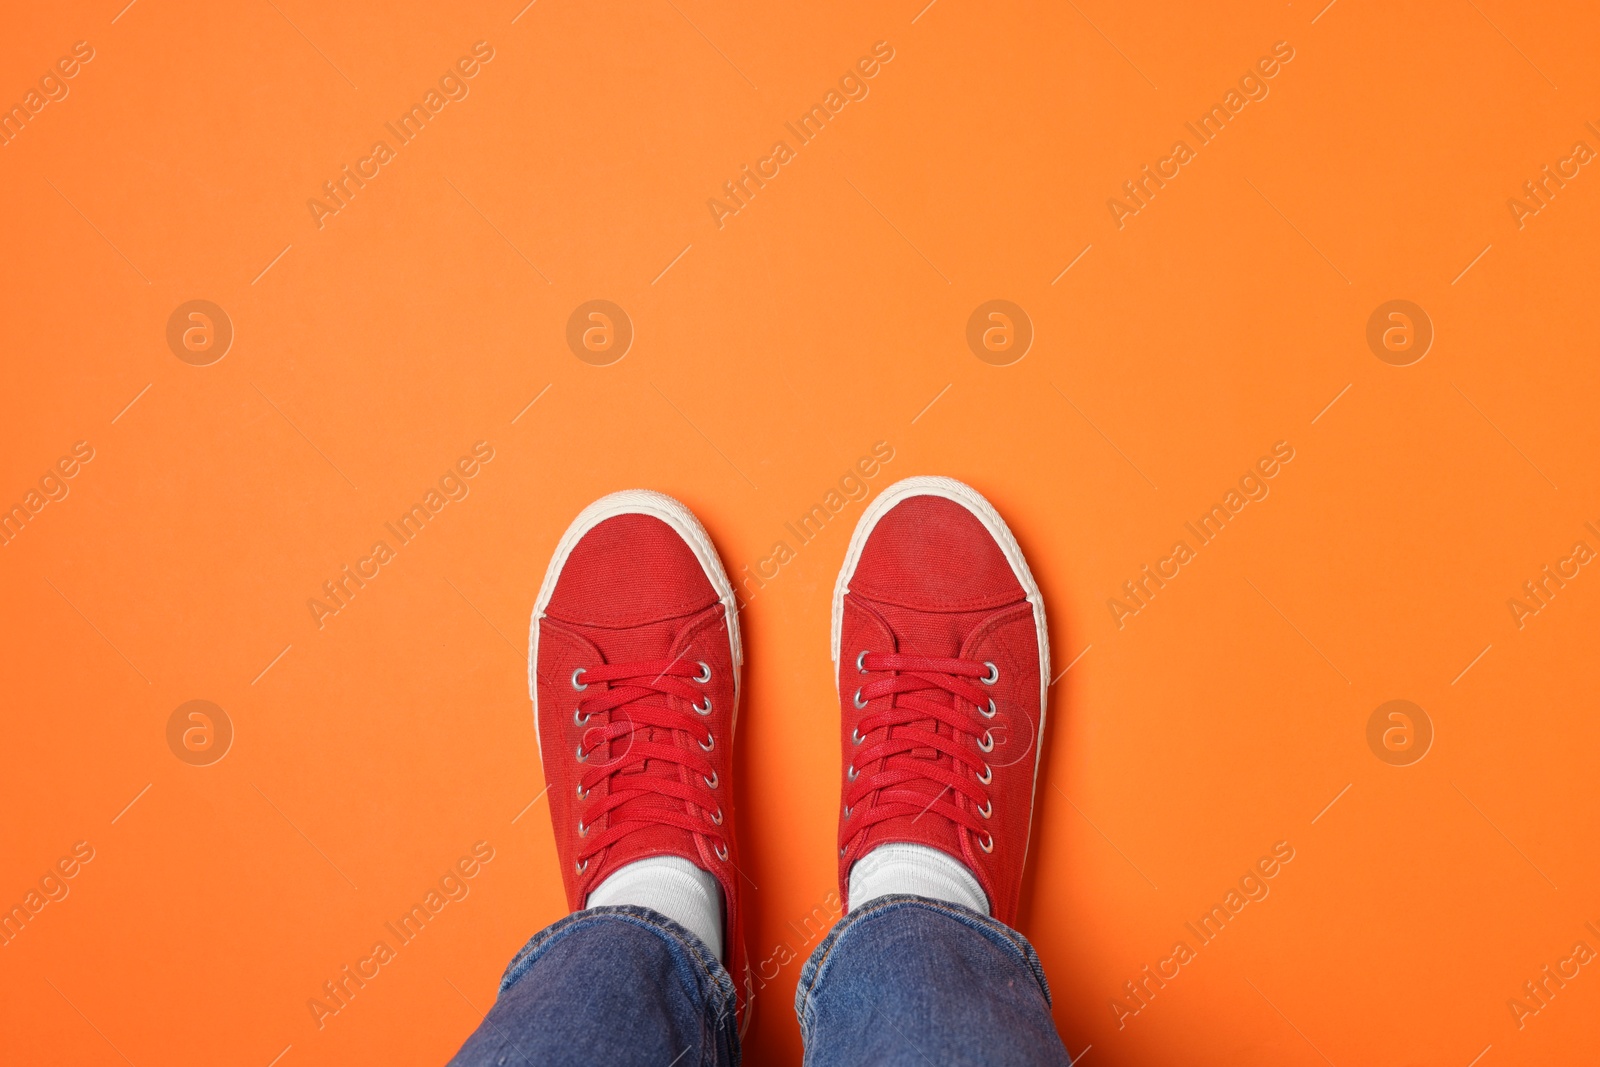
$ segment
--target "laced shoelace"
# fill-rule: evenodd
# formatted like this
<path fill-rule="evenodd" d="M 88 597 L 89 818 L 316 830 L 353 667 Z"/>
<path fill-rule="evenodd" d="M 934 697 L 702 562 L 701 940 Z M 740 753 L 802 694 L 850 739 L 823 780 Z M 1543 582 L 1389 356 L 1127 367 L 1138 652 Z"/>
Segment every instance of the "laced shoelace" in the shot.
<path fill-rule="evenodd" d="M 576 872 L 583 875 L 593 857 L 634 832 L 664 825 L 715 838 L 715 851 L 719 859 L 727 859 L 728 849 L 721 828 L 725 817 L 713 791 L 719 784 L 717 771 L 705 754 L 714 750 L 717 738 L 701 719 L 712 714 L 712 699 L 699 688 L 711 680 L 711 667 L 705 663 L 676 659 L 607 664 L 576 669 L 571 684 L 580 691 L 603 685 L 598 693 L 581 699 L 574 713 L 575 725 L 584 726 L 597 714 L 609 721 L 586 728 L 575 753 L 578 763 L 587 763 L 596 750 L 608 745 L 619 754 L 584 771 L 577 786 L 578 800 L 585 801 L 602 782 L 610 785 L 604 797 L 586 806 L 579 819 L 578 834 L 582 842 L 575 859 Z M 678 767 L 677 776 L 658 772 L 640 773 L 648 760 Z M 595 823 L 626 804 L 626 810 L 596 833 Z M 674 709 L 662 696 L 678 697 L 690 705 L 690 712 Z M 659 805 L 647 801 L 664 796 L 684 802 L 680 805 Z M 660 731 L 666 731 L 667 740 L 657 739 Z"/>
<path fill-rule="evenodd" d="M 997 682 L 1000 673 L 994 663 L 861 651 L 855 665 L 861 673 L 890 672 L 888 676 L 861 685 L 850 698 L 858 709 L 887 696 L 895 699 L 862 718 L 851 738 L 857 748 L 847 770 L 848 787 L 844 800 L 845 825 L 841 828 L 841 856 L 874 825 L 897 817 L 938 815 L 971 832 L 983 852 L 992 852 L 995 841 L 984 825 L 992 814 L 992 803 L 985 789 L 994 773 L 982 756 L 993 750 L 996 741 L 987 724 L 998 712 L 994 701 L 985 688 Z M 938 690 L 954 696 L 954 706 L 943 704 L 924 695 Z M 941 788 L 930 803 L 925 785 L 931 782 Z M 866 738 L 886 727 L 883 739 L 866 745 Z M 950 727 L 951 736 L 930 728 L 930 722 Z M 933 750 L 935 756 L 914 755 L 919 750 Z M 890 766 L 891 757 L 908 756 L 912 761 L 897 760 Z M 864 768 L 874 765 L 879 769 L 869 774 Z"/>

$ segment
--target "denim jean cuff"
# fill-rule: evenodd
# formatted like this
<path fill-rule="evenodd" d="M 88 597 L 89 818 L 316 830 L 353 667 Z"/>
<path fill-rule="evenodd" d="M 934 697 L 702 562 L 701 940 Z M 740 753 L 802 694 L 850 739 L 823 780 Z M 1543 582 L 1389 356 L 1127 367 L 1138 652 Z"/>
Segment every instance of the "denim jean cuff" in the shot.
<path fill-rule="evenodd" d="M 816 948 L 803 967 L 796 990 L 795 1007 L 803 1035 L 808 1040 L 814 1011 L 811 1001 L 817 987 L 827 979 L 835 948 L 856 933 L 859 928 L 893 912 L 908 909 L 924 910 L 946 917 L 971 929 L 1014 957 L 1016 963 L 1035 983 L 1047 1006 L 1051 1005 L 1051 996 L 1044 970 L 1035 950 L 1024 936 L 989 916 L 956 904 L 911 894 L 893 894 L 873 899 L 858 909 L 853 909 L 835 925 L 829 934 Z"/>
<path fill-rule="evenodd" d="M 549 947 L 561 939 L 604 924 L 621 923 L 654 933 L 667 948 L 675 973 L 702 1007 L 707 1018 L 716 1019 L 732 1018 L 737 1004 L 734 982 L 723 964 L 699 937 L 666 916 L 646 907 L 631 905 L 595 907 L 574 912 L 534 935 L 509 963 L 499 986 L 499 995 L 503 995 L 530 971 Z"/>

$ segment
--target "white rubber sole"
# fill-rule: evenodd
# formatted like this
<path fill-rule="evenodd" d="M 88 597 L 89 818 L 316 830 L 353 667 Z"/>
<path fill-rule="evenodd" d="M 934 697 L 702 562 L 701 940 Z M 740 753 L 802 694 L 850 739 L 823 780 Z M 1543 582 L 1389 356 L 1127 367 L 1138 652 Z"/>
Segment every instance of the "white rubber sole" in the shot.
<path fill-rule="evenodd" d="M 624 490 L 602 497 L 581 511 L 558 542 L 538 593 L 530 621 L 528 683 L 534 711 L 536 740 L 539 744 L 542 761 L 542 743 L 539 739 L 539 706 L 536 675 L 539 627 L 567 559 L 581 538 L 601 522 L 618 515 L 641 514 L 656 518 L 670 526 L 690 548 L 725 609 L 734 671 L 734 710 L 730 725 L 730 743 L 737 726 L 741 691 L 742 646 L 737 605 L 731 584 L 707 532 L 694 514 L 683 504 L 670 496 L 649 490 Z"/>
<path fill-rule="evenodd" d="M 999 546 L 1032 608 L 1038 641 L 1041 688 L 1033 790 L 1030 800 L 1029 837 L 1033 807 L 1037 792 L 1039 765 L 1042 755 L 1051 677 L 1047 628 L 1042 596 L 1014 536 L 998 513 L 980 493 L 960 481 L 943 476 L 916 476 L 901 480 L 885 488 L 863 513 L 853 534 L 834 589 L 832 604 L 830 652 L 834 666 L 837 699 L 843 603 L 866 541 L 879 521 L 896 505 L 916 496 L 935 496 L 954 501 L 976 517 Z"/>

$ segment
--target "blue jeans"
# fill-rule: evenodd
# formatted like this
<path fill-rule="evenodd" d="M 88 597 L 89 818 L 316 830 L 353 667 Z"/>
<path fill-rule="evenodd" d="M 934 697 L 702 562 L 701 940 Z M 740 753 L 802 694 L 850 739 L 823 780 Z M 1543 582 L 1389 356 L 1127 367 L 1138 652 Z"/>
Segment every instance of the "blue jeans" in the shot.
<path fill-rule="evenodd" d="M 1069 1065 L 1071 1061 L 1051 1022 L 1049 991 L 1039 958 L 1024 937 L 993 919 L 945 902 L 906 895 L 879 898 L 841 918 L 801 971 L 795 1001 L 809 1066 L 955 1064 Z M 597 1064 L 660 1067 L 719 1067 L 739 1064 L 733 980 L 697 937 L 649 908 L 621 906 L 575 912 L 537 934 L 513 959 L 502 980 L 496 1004 L 454 1058 L 450 1067 L 553 1067 Z"/>

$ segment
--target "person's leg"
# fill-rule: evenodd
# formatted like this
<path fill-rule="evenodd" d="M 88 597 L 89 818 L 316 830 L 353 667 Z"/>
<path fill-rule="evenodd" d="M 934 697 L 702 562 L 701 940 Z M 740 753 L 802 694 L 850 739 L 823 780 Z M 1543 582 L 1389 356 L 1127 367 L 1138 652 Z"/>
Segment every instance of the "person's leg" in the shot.
<path fill-rule="evenodd" d="M 732 780 L 742 651 L 734 591 L 703 527 L 681 503 L 660 494 L 635 490 L 608 495 L 582 511 L 560 540 L 536 599 L 530 629 L 529 684 L 560 874 L 572 914 L 533 938 L 507 969 L 496 1005 L 453 1061 L 460 1065 L 653 1064 L 657 1067 L 737 1064 L 751 980 L 744 940 Z"/>
<path fill-rule="evenodd" d="M 881 896 L 847 914 L 815 951 L 802 970 L 796 996 L 807 1067 L 843 1067 L 854 1064 L 914 1067 L 938 1064 L 1068 1065 L 1072 1062 L 1053 1026 L 1046 978 L 1034 950 L 1024 937 L 999 922 L 959 905 L 912 895 Z"/>
<path fill-rule="evenodd" d="M 1048 991 L 1038 957 L 1015 930 L 1049 690 L 1048 646 L 1042 597 L 1015 539 L 993 507 L 970 487 L 947 478 L 917 477 L 888 486 L 864 512 L 851 541 L 834 593 L 832 647 L 841 712 L 842 796 L 838 842 L 839 878 L 848 913 L 808 962 L 795 998 L 811 1065 L 961 1063 L 1060 1064 L 1070 1062 L 1050 1020 Z"/>
<path fill-rule="evenodd" d="M 495 1005 L 453 1059 L 448 1067 L 553 1067 L 600 1064 L 648 1067 L 737 1064 L 739 1056 L 733 981 L 702 940 L 657 912 L 630 905 L 576 911 L 535 936 L 514 958 L 505 973 Z"/>

